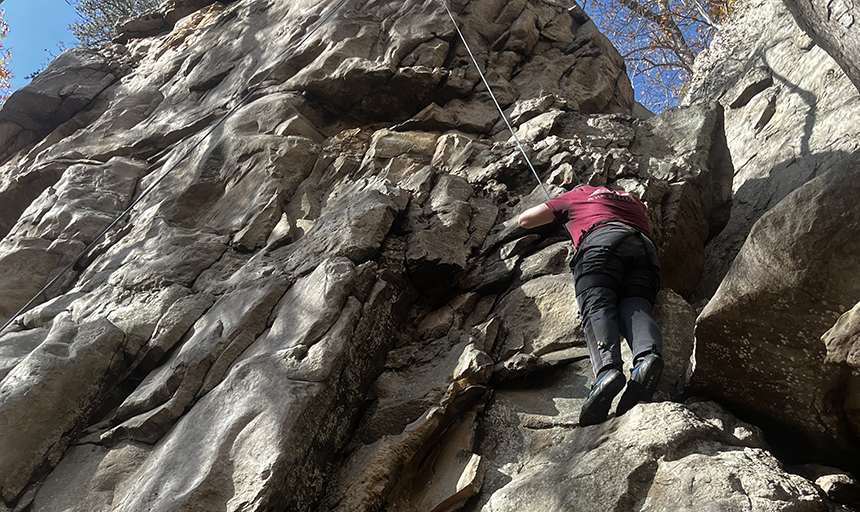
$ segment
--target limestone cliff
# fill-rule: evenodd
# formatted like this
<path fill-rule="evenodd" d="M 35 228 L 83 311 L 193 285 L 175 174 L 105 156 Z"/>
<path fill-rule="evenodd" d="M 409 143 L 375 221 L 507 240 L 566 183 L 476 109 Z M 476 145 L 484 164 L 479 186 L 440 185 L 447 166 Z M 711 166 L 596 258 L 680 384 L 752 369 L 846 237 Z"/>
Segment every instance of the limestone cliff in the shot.
<path fill-rule="evenodd" d="M 305 1 L 301 0 L 170 1 L 142 17 L 122 22 L 119 42 L 103 51 L 69 50 L 0 109 L 0 316 L 7 320 L 67 265 L 72 267 L 0 336 L 0 511 L 307 511 L 708 510 L 801 511 L 848 510 L 858 488 L 849 473 L 827 466 L 787 467 L 774 456 L 762 431 L 715 402 L 684 395 L 691 374 L 703 392 L 738 407 L 713 370 L 721 327 L 707 323 L 723 300 L 719 291 L 698 320 L 690 303 L 711 273 L 706 256 L 732 220 L 733 141 L 718 95 L 646 120 L 632 117 L 633 97 L 621 57 L 576 4 L 566 0 L 457 0 L 450 7 L 533 164 L 552 195 L 582 183 L 620 186 L 643 197 L 663 264 L 663 286 L 655 312 L 665 338 L 666 369 L 655 402 L 584 429 L 576 421 L 592 380 L 568 267 L 573 251 L 563 232 L 522 230 L 515 215 L 546 198 L 505 126 L 440 0 Z M 743 269 L 784 264 L 795 278 L 778 292 L 791 299 L 810 292 L 809 258 L 771 263 L 766 257 L 784 252 L 772 230 L 784 229 L 815 247 L 849 243 L 822 197 L 851 209 L 852 173 L 825 173 L 762 217 L 720 290 L 745 283 Z M 819 322 L 798 334 L 813 341 L 860 298 L 836 270 L 851 268 L 845 262 L 828 276 L 838 299 L 815 292 L 832 317 L 809 311 Z M 733 351 L 757 356 L 750 342 L 770 339 L 746 325 L 764 319 L 766 333 L 791 325 L 779 316 L 731 308 Z M 846 314 L 823 341 L 841 370 L 837 395 L 849 386 L 857 315 Z M 854 450 L 851 423 L 842 410 L 826 409 L 816 443 Z M 770 419 L 781 406 L 802 431 L 800 395 L 772 393 L 755 412 Z M 129 207 L 131 211 L 101 240 L 98 235 Z M 774 214 L 801 204 L 804 216 Z M 823 387 L 811 403 L 832 403 Z M 795 299 L 766 311 L 790 311 Z"/>

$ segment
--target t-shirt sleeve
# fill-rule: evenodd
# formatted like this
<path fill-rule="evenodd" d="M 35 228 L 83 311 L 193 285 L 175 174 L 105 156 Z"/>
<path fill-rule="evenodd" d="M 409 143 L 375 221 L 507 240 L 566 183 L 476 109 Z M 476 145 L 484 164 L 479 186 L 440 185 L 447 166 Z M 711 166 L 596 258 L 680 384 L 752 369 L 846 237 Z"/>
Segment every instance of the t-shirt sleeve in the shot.
<path fill-rule="evenodd" d="M 549 207 L 553 214 L 556 222 L 565 223 L 569 221 L 570 202 L 563 196 L 566 194 L 563 194 L 543 203 Z"/>

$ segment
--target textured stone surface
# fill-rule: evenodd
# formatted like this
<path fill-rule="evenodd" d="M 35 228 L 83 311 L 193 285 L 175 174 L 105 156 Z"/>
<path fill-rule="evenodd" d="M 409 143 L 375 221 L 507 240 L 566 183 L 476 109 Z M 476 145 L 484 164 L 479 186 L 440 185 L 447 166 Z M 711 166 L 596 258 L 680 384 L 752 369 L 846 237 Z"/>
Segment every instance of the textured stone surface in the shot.
<path fill-rule="evenodd" d="M 116 80 L 116 71 L 104 57 L 95 51 L 79 48 L 75 48 L 64 52 L 41 73 L 28 84 L 15 92 L 7 101 L 0 113 L 0 144 L 4 149 L 0 159 L 5 160 L 18 150 L 30 146 L 67 121 L 90 104 L 92 100 Z"/>
<path fill-rule="evenodd" d="M 642 508 L 680 511 L 705 502 L 745 510 L 823 510 L 818 490 L 837 486 L 785 474 L 765 450 L 762 433 L 711 402 L 676 403 L 692 367 L 694 312 L 687 302 L 702 273 L 703 245 L 725 225 L 730 175 L 721 108 L 712 103 L 677 109 L 654 118 L 631 116 L 632 93 L 621 58 L 575 3 L 564 0 L 460 0 L 450 5 L 550 195 L 584 183 L 621 187 L 642 197 L 663 262 L 664 285 L 654 312 L 665 337 L 666 368 L 654 404 L 635 406 L 627 415 L 590 428 L 578 428 L 578 413 L 593 380 L 574 301 L 568 236 L 552 227 L 528 232 L 516 225 L 516 215 L 546 198 L 505 127 L 438 0 L 350 2 L 276 69 L 276 64 L 336 3 L 281 0 L 176 0 L 122 26 L 123 42 L 90 56 L 112 74 L 82 79 L 67 65 L 74 102 L 37 105 L 52 114 L 38 133 L 1 125 L 0 219 L 0 313 L 9 315 L 134 198 L 154 186 L 117 227 L 0 337 L 0 440 L 0 506 L 0 510 L 105 512 L 459 510 Z M 767 73 L 757 73 L 748 92 L 734 94 L 730 111 L 768 86 Z M 833 341 L 842 372 L 852 371 L 848 341 Z M 52 71 L 35 84 L 48 96 L 63 79 Z M 26 124 L 11 102 L 0 118 Z M 853 323 L 845 320 L 832 339 L 843 340 Z"/>
<path fill-rule="evenodd" d="M 662 285 L 688 297 L 696 288 L 704 269 L 704 244 L 722 231 L 728 221 L 732 200 L 731 184 L 734 171 L 731 154 L 726 144 L 724 114 L 721 105 L 712 103 L 684 109 L 672 109 L 648 120 L 648 125 L 652 126 L 656 137 L 665 141 L 677 156 L 669 161 L 669 166 L 657 164 L 656 178 L 669 181 L 669 204 L 663 210 L 661 237 L 664 241 L 660 253 L 661 265 L 670 271 L 663 273 Z M 645 150 L 647 154 L 660 154 L 653 150 Z M 647 190 L 642 195 L 649 195 Z"/>
<path fill-rule="evenodd" d="M 483 498 L 466 510 L 501 511 L 512 510 L 595 510 L 644 508 L 648 510 L 798 510 L 825 511 L 826 507 L 812 483 L 783 471 L 778 462 L 754 440 L 739 439 L 731 427 L 731 416 L 722 409 L 706 409 L 702 416 L 695 409 L 668 402 L 638 406 L 622 417 L 585 429 L 564 428 L 562 422 L 543 426 L 527 423 L 529 414 L 542 406 L 552 408 L 552 402 L 529 400 L 536 394 L 500 393 L 487 413 L 484 429 L 487 433 L 480 447 L 494 462 L 488 469 Z M 716 422 L 728 420 L 722 429 Z M 618 470 L 627 478 L 615 478 Z"/>
<path fill-rule="evenodd" d="M 696 318 L 695 310 L 681 297 L 670 290 L 664 289 L 659 292 L 654 309 L 653 316 L 660 327 L 663 338 L 663 353 L 665 364 L 662 377 L 657 389 L 656 398 L 673 400 L 683 392 L 693 371 L 695 342 L 692 333 L 694 329 Z"/>
<path fill-rule="evenodd" d="M 43 463 L 56 463 L 62 455 L 65 435 L 84 419 L 115 382 L 126 335 L 106 320 L 78 326 L 71 322 L 57 322 L 43 342 L 7 374 L 0 384 L 0 435 L 5 448 L 0 459 L 0 496 L 9 503 L 15 499 Z"/>
<path fill-rule="evenodd" d="M 860 503 L 860 485 L 852 475 L 839 469 L 818 464 L 807 464 L 789 468 L 794 472 L 812 481 L 825 495 L 836 503 L 843 504 L 856 508 Z"/>
<path fill-rule="evenodd" d="M 694 381 L 728 402 L 762 414 L 801 433 L 821 450 L 830 449 L 832 457 L 838 457 L 853 445 L 839 396 L 847 392 L 848 384 L 839 366 L 827 362 L 827 345 L 820 338 L 860 296 L 856 282 L 843 278 L 855 269 L 860 213 L 856 200 L 858 172 L 854 169 L 833 168 L 796 190 L 757 222 L 728 275 L 696 322 L 697 362 Z"/>
<path fill-rule="evenodd" d="M 842 407 L 854 436 L 860 437 L 860 371 L 860 346 L 858 342 L 860 338 L 860 316 L 857 315 L 860 308 L 856 305 L 851 310 L 843 314 L 829 330 L 822 335 L 821 340 L 826 350 L 825 362 L 847 368 L 847 373 L 845 386 L 846 394 Z"/>
<path fill-rule="evenodd" d="M 829 168 L 849 168 L 857 166 L 853 156 L 858 146 L 858 110 L 854 107 L 860 94 L 836 63 L 820 47 L 802 42 L 808 37 L 799 29 L 785 6 L 780 1 L 758 0 L 740 5 L 737 14 L 718 31 L 710 48 L 698 57 L 694 74 L 685 103 L 695 104 L 705 101 L 718 101 L 726 107 L 725 130 L 735 169 L 733 187 L 734 201 L 728 225 L 708 246 L 705 255 L 705 273 L 696 293 L 703 298 L 711 297 L 727 272 L 756 220 L 776 205 L 792 191 Z"/>
<path fill-rule="evenodd" d="M 0 248 L 0 258 L 5 264 L 0 267 L 0 281 L 6 283 L 0 295 L 0 315 L 9 318 L 46 284 L 57 270 L 71 262 L 80 251 L 97 237 L 130 202 L 139 178 L 146 169 L 142 162 L 115 157 L 104 164 L 79 164 L 70 166 L 56 185 L 45 190 L 21 215 Z M 47 258 L 34 256 L 34 252 L 49 253 Z"/>

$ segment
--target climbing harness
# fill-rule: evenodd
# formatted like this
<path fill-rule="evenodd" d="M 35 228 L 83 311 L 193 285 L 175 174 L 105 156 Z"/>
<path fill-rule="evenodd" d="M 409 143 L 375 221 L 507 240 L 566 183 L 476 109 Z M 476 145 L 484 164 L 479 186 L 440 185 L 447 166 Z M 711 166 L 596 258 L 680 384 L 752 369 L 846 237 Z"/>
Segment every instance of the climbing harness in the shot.
<path fill-rule="evenodd" d="M 99 243 L 101 239 L 123 219 L 128 216 L 134 207 L 138 204 L 149 194 L 169 175 L 183 162 L 216 130 L 240 108 L 260 89 L 267 79 L 291 57 L 292 57 L 299 48 L 337 13 L 348 0 L 340 0 L 338 4 L 289 50 L 285 53 L 283 58 L 226 114 L 189 149 L 165 172 L 141 193 L 139 197 L 135 200 L 107 227 L 68 264 L 55 276 L 31 299 L 19 310 L 13 315 L 6 322 L 0 329 L 1 334 L 17 318 L 24 312 L 45 292 L 52 286 L 69 270 L 73 267 Z"/>

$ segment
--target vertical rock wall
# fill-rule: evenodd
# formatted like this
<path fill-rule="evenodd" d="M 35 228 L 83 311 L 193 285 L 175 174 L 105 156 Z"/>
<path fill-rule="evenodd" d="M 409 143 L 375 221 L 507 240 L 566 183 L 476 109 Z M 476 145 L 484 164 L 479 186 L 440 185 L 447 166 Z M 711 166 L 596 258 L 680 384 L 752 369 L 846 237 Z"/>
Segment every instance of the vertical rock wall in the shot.
<path fill-rule="evenodd" d="M 840 510 L 822 490 L 829 484 L 791 474 L 770 454 L 757 427 L 741 422 L 714 402 L 674 403 L 690 376 L 695 312 L 683 297 L 694 293 L 704 268 L 704 244 L 725 226 L 732 172 L 720 104 L 700 104 L 645 121 L 631 117 L 632 93 L 621 58 L 577 5 L 553 0 L 470 0 L 451 3 L 465 34 L 542 179 L 553 194 L 583 183 L 623 188 L 642 196 L 663 261 L 664 285 L 655 312 L 665 337 L 666 368 L 656 402 L 597 426 L 579 429 L 576 419 L 592 380 L 568 268 L 572 253 L 564 234 L 551 228 L 531 233 L 516 226 L 516 214 L 546 199 L 508 133 L 438 0 L 350 1 L 279 67 L 280 57 L 334 7 L 334 2 L 238 0 L 230 4 L 174 1 L 122 26 L 124 43 L 100 53 L 72 49 L 3 108 L 0 226 L 0 314 L 7 319 L 137 197 L 132 213 L 0 338 L 0 511 L 397 510 L 682 510 L 706 502 L 746 510 Z M 244 104 L 239 100 L 257 83 L 261 85 Z"/>
<path fill-rule="evenodd" d="M 799 28 L 784 5 L 777 1 L 752 1 L 741 5 L 735 19 L 719 30 L 710 49 L 699 58 L 688 101 L 718 100 L 726 109 L 726 135 L 735 165 L 733 206 L 728 224 L 705 248 L 705 271 L 696 293 L 703 298 L 713 297 L 697 321 L 697 367 L 694 384 L 767 428 L 782 450 L 801 459 L 818 458 L 856 468 L 853 454 L 858 446 L 856 367 L 847 362 L 851 344 L 846 332 L 839 342 L 822 336 L 860 300 L 860 292 L 853 277 L 859 269 L 853 246 L 858 230 L 854 185 L 858 166 L 858 92 L 836 63 Z"/>
<path fill-rule="evenodd" d="M 706 271 L 697 291 L 700 298 L 709 298 L 715 292 L 756 221 L 795 189 L 831 168 L 850 168 L 858 165 L 854 154 L 858 147 L 858 92 L 836 63 L 797 26 L 781 1 L 745 1 L 738 5 L 738 12 L 718 31 L 710 48 L 700 54 L 685 103 L 692 104 L 717 100 L 726 110 L 726 134 L 735 169 L 733 188 L 734 201 L 728 225 L 706 248 Z"/>

